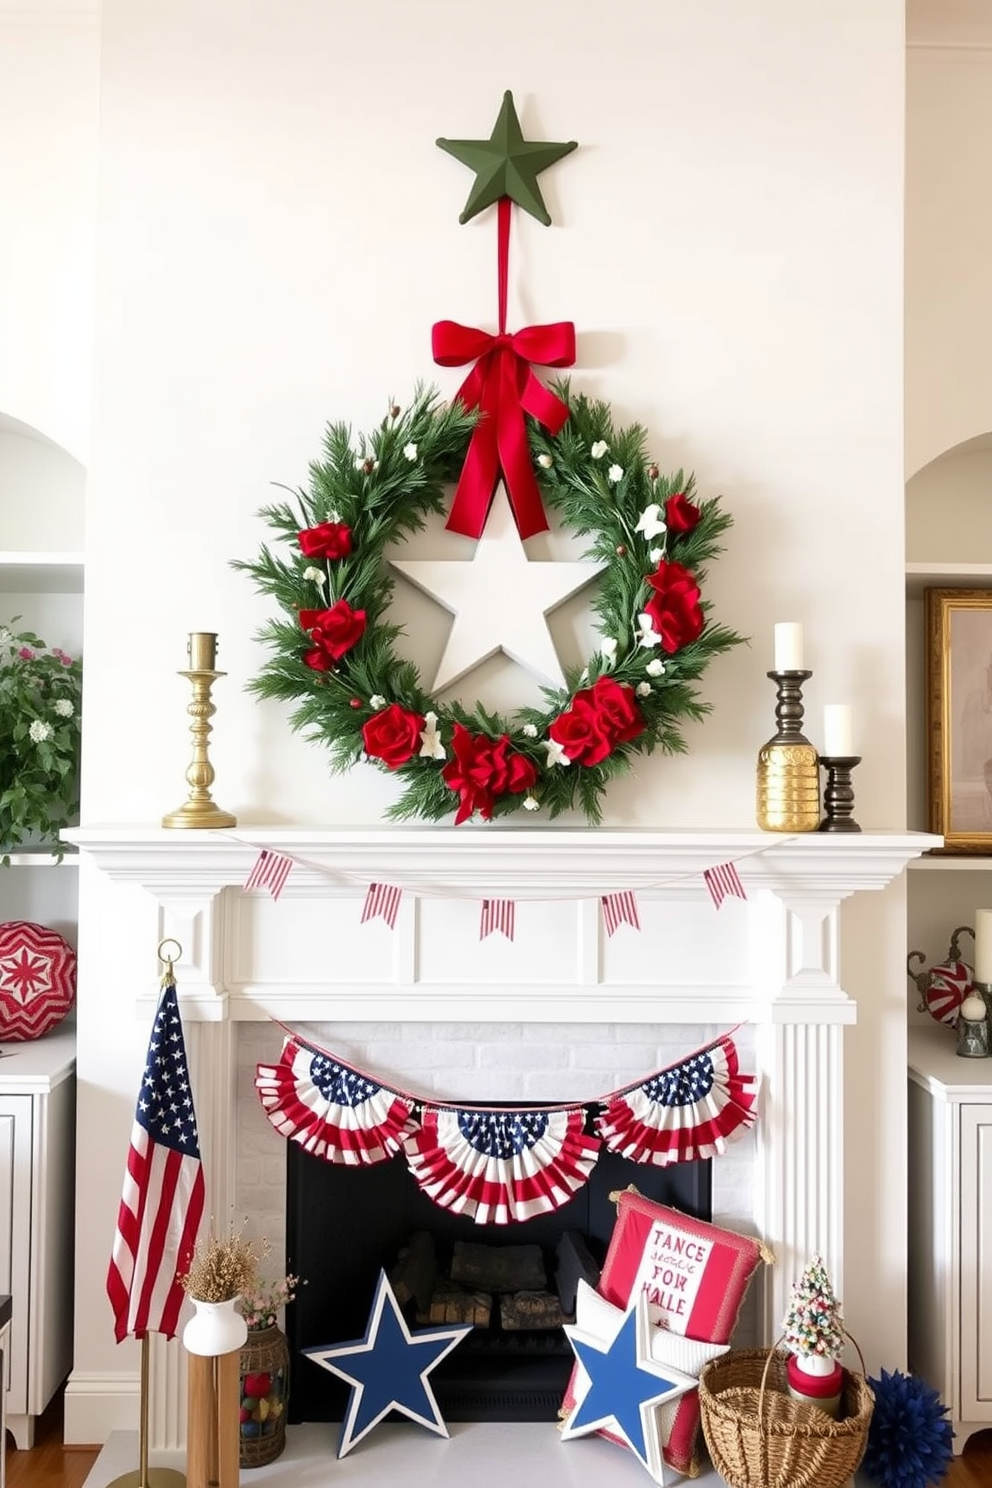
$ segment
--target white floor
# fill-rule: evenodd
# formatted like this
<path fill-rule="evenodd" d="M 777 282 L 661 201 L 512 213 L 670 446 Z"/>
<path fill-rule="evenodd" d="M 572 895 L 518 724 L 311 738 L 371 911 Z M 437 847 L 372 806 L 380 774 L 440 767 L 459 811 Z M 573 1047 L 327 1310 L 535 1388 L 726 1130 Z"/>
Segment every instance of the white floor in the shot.
<path fill-rule="evenodd" d="M 508 1481 L 537 1482 L 544 1488 L 645 1488 L 652 1480 L 631 1452 L 594 1436 L 562 1443 L 553 1424 L 453 1423 L 449 1440 L 411 1424 L 385 1424 L 377 1428 L 341 1461 L 336 1456 L 338 1424 L 302 1424 L 288 1428 L 286 1450 L 274 1464 L 241 1471 L 241 1483 L 266 1488 L 433 1488 L 505 1488 Z M 115 1478 L 138 1468 L 138 1433 L 116 1432 L 110 1438 L 86 1481 L 86 1488 L 108 1488 Z M 672 1484 L 691 1483 L 694 1488 L 725 1488 L 724 1480 L 710 1469 L 691 1481 L 671 1474 Z M 153 1457 L 150 1464 L 185 1469 L 182 1457 Z"/>

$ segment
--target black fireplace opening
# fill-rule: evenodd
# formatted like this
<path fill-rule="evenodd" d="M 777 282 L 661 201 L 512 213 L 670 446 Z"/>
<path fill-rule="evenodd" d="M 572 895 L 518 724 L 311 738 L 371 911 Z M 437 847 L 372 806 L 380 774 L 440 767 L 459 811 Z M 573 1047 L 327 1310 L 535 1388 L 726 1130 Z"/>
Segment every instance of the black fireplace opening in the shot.
<path fill-rule="evenodd" d="M 363 1337 L 381 1269 L 386 1270 L 410 1328 L 471 1320 L 474 1330 L 434 1368 L 429 1380 L 445 1421 L 555 1421 L 575 1358 L 561 1323 L 574 1320 L 574 1297 L 579 1276 L 595 1285 L 615 1223 L 617 1206 L 610 1195 L 631 1186 L 647 1197 L 704 1220 L 711 1219 L 711 1163 L 707 1160 L 657 1167 L 633 1163 L 602 1149 L 589 1179 L 568 1204 L 551 1213 L 510 1225 L 479 1225 L 434 1203 L 418 1186 L 402 1156 L 362 1169 L 326 1162 L 287 1142 L 287 1268 L 304 1280 L 285 1318 L 293 1365 L 288 1417 L 291 1423 L 343 1420 L 351 1388 L 300 1351 Z"/>

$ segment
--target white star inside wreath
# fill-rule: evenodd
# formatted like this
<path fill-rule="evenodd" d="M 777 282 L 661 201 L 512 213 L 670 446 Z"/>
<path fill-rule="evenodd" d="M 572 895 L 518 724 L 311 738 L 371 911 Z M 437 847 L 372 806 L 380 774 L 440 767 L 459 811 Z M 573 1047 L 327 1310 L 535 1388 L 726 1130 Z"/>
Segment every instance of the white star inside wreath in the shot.
<path fill-rule="evenodd" d="M 453 626 L 430 690 L 435 695 L 500 651 L 550 686 L 564 688 L 565 678 L 545 617 L 595 578 L 604 565 L 586 561 L 529 561 L 516 528 L 502 484 L 497 490 L 484 531 L 471 560 L 392 560 L 392 566 L 453 614 Z"/>

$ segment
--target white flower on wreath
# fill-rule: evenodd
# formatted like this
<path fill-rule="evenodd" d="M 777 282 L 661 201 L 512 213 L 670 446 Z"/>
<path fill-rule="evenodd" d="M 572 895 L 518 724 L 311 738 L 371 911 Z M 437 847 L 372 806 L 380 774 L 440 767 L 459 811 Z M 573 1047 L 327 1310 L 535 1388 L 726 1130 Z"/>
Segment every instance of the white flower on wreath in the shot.
<path fill-rule="evenodd" d="M 637 617 L 639 632 L 637 640 L 637 645 L 642 648 L 653 647 L 661 644 L 661 639 L 654 627 L 652 617 L 646 613 L 639 613 Z"/>
<path fill-rule="evenodd" d="M 647 665 L 645 670 L 649 676 L 656 677 L 664 675 L 666 669 L 665 664 L 660 658 L 653 658 Z"/>
<path fill-rule="evenodd" d="M 537 464 L 544 469 L 551 469 L 554 463 L 553 458 L 550 454 L 543 453 L 537 457 Z M 535 806 L 527 809 L 536 809 L 536 802 Z M 523 804 L 527 806 L 527 800 Z"/>
<path fill-rule="evenodd" d="M 529 738 L 536 738 L 538 731 L 536 725 L 528 723 L 523 726 L 522 731 L 523 735 Z"/>
<path fill-rule="evenodd" d="M 412 462 L 416 460 L 418 455 L 418 448 L 416 443 L 411 441 L 404 446 L 402 452 L 404 456 L 408 461 Z"/>
<path fill-rule="evenodd" d="M 608 447 L 607 442 L 603 440 L 598 440 L 593 443 L 590 450 L 591 457 L 596 460 L 600 459 L 606 454 Z"/>
<path fill-rule="evenodd" d="M 653 689 L 650 683 L 646 682 L 642 682 L 636 685 L 635 691 L 637 696 L 643 698 L 651 695 Z"/>
<path fill-rule="evenodd" d="M 51 737 L 52 731 L 51 725 L 41 720 L 36 719 L 31 722 L 29 729 L 29 734 L 32 741 L 36 743 L 41 743 L 46 741 Z"/>
<path fill-rule="evenodd" d="M 425 714 L 425 728 L 420 732 L 421 746 L 419 753 L 421 757 L 440 759 L 446 758 L 446 749 L 440 738 L 437 726 L 437 715 L 432 711 Z"/>
<path fill-rule="evenodd" d="M 624 473 L 623 469 L 619 464 L 615 463 L 609 467 L 607 474 L 607 478 L 610 483 L 615 484 L 619 483 L 623 479 Z"/>
<path fill-rule="evenodd" d="M 608 666 L 615 664 L 618 645 L 617 639 L 610 637 L 604 637 L 600 644 L 600 653 Z"/>
<path fill-rule="evenodd" d="M 532 795 L 527 794 L 522 804 L 524 809 L 530 811 L 534 811 L 539 809 L 540 802 Z"/>
<path fill-rule="evenodd" d="M 656 547 L 649 550 L 649 557 L 652 562 L 659 563 L 664 556 L 664 549 Z"/>
<path fill-rule="evenodd" d="M 369 700 L 369 706 L 377 710 L 382 708 L 385 706 L 386 700 L 383 695 L 376 693 L 371 696 Z"/>
<path fill-rule="evenodd" d="M 662 509 L 659 503 L 651 503 L 642 512 L 634 530 L 642 534 L 648 542 L 667 531 L 667 525 L 665 521 L 660 515 Z"/>
<path fill-rule="evenodd" d="M 64 718 L 68 718 L 73 716 L 75 712 L 74 705 L 70 699 L 61 698 L 54 702 L 54 710 L 57 715 Z"/>
<path fill-rule="evenodd" d="M 303 578 L 313 582 L 320 586 L 324 585 L 328 579 L 326 573 L 314 566 L 308 566 L 303 573 Z"/>
<path fill-rule="evenodd" d="M 557 741 L 548 739 L 543 745 L 547 753 L 546 767 L 550 768 L 557 765 L 566 766 L 572 763 L 563 748 Z"/>

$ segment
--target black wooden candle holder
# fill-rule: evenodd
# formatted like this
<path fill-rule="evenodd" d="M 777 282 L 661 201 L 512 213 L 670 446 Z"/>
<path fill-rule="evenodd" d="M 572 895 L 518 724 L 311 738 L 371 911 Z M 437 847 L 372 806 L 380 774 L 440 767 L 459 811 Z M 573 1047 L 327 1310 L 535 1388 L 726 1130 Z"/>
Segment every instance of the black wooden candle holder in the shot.
<path fill-rule="evenodd" d="M 861 760 L 861 756 L 820 756 L 820 763 L 828 773 L 824 793 L 824 817 L 817 830 L 824 832 L 860 832 L 862 827 L 853 819 L 854 793 L 851 777 L 852 770 Z"/>

